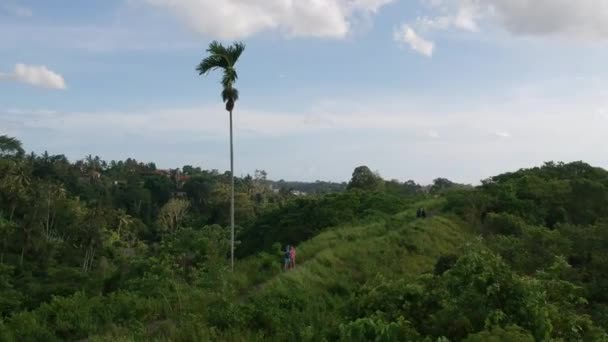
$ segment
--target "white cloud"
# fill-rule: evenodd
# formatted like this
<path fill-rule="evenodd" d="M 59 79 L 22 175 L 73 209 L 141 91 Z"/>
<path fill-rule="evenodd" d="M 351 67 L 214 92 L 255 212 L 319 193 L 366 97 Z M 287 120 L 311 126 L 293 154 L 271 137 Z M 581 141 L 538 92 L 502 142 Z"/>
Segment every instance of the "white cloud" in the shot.
<path fill-rule="evenodd" d="M 433 17 L 424 16 L 422 17 L 418 17 L 414 25 L 418 29 L 423 31 L 436 30 L 445 30 L 453 28 L 474 32 L 479 30 L 475 19 L 479 16 L 479 7 L 472 3 L 468 3 L 462 5 L 451 14 L 441 15 Z M 436 4 L 431 6 L 433 7 L 442 6 L 442 4 Z"/>
<path fill-rule="evenodd" d="M 552 34 L 565 35 L 590 39 L 608 39 L 608 1 L 602 0 L 516 0 L 486 0 L 491 10 L 500 19 L 500 23 L 510 32 L 517 35 L 543 35 Z"/>
<path fill-rule="evenodd" d="M 433 17 L 423 16 L 419 16 L 412 25 L 406 23 L 401 26 L 401 37 L 409 37 L 408 42 L 412 48 L 428 56 L 432 55 L 435 44 L 434 42 L 421 37 L 411 28 L 412 26 L 421 32 L 425 33 L 431 31 L 457 29 L 476 33 L 479 29 L 477 19 L 480 15 L 479 4 L 470 0 L 422 0 L 423 4 L 430 8 L 441 12 L 441 14 Z"/>
<path fill-rule="evenodd" d="M 608 166 L 608 144 L 604 144 L 608 121 L 605 116 L 608 105 L 608 95 L 603 78 L 597 83 L 561 77 L 549 83 L 520 84 L 512 89 L 508 87 L 496 95 L 467 98 L 433 97 L 424 98 L 396 93 L 378 97 L 351 95 L 357 100 L 337 99 L 320 101 L 308 108 L 285 112 L 248 108 L 246 102 L 238 105 L 235 119 L 236 141 L 239 172 L 262 167 L 282 178 L 302 179 L 310 176 L 292 171 L 316 165 L 322 177 L 337 180 L 348 179 L 353 167 L 364 163 L 375 169 L 380 169 L 387 178 L 412 179 L 426 181 L 441 176 L 460 181 L 473 182 L 505 171 L 537 165 L 548 160 L 583 160 L 604 167 Z M 72 158 L 96 152 L 105 158 L 145 158 L 172 167 L 192 163 L 213 168 L 228 167 L 226 155 L 228 119 L 221 103 L 196 106 L 147 110 L 143 109 L 106 112 L 72 112 L 48 110 L 0 109 L 0 129 L 22 139 L 27 146 L 41 152 L 47 149 L 52 153 L 65 153 Z M 572 94 L 573 86 L 581 91 Z M 160 107 L 151 102 L 150 108 Z"/>
<path fill-rule="evenodd" d="M 444 6 L 444 0 L 421 0 L 421 2 L 424 6 L 434 8 L 438 8 Z"/>
<path fill-rule="evenodd" d="M 7 12 L 13 15 L 26 18 L 28 17 L 32 17 L 33 13 L 32 10 L 26 7 L 21 6 L 14 4 L 9 3 L 3 6 L 3 9 Z"/>
<path fill-rule="evenodd" d="M 477 32 L 481 30 L 480 26 L 500 28 L 515 36 L 557 36 L 571 39 L 588 40 L 608 40 L 608 0 L 419 0 L 424 5 L 436 14 L 429 16 L 420 16 L 410 23 L 404 23 L 402 27 L 412 27 L 423 34 L 439 30 L 460 30 L 472 32 Z M 432 41 L 426 40 L 427 46 L 434 45 Z"/>
<path fill-rule="evenodd" d="M 601 119 L 608 120 L 608 109 L 604 108 L 601 108 L 597 110 L 597 117 Z"/>
<path fill-rule="evenodd" d="M 59 74 L 49 69 L 45 66 L 29 65 L 19 63 L 15 65 L 13 73 L 5 74 L 0 73 L 0 80 L 11 80 L 40 87 L 52 89 L 66 89 L 66 84 L 64 78 Z"/>
<path fill-rule="evenodd" d="M 510 138 L 511 136 L 511 134 L 509 132 L 505 131 L 496 131 L 494 134 L 499 137 L 504 138 Z"/>
<path fill-rule="evenodd" d="M 42 25 L 25 23 L 4 24 L 0 21 L 0 52 L 23 49 L 23 46 L 34 46 L 40 50 L 83 50 L 88 52 L 103 53 L 122 51 L 149 52 L 153 53 L 164 52 L 180 53 L 185 50 L 200 51 L 200 39 L 186 35 L 177 37 L 171 31 L 159 26 L 143 27 L 138 25 L 110 26 L 99 24 L 92 25 L 46 24 Z"/>
<path fill-rule="evenodd" d="M 279 30 L 288 36 L 295 37 L 302 36 L 332 38 L 344 38 L 352 29 L 353 21 L 357 15 L 370 15 L 376 13 L 380 8 L 395 0 L 240 0 L 223 0 L 219 3 L 214 0 L 136 0 L 145 4 L 171 11 L 198 33 L 224 39 L 244 38 L 260 32 L 271 30 Z"/>
<path fill-rule="evenodd" d="M 458 12 L 453 19 L 453 24 L 456 28 L 473 32 L 478 31 L 478 27 L 476 22 L 476 18 L 478 15 L 478 11 L 477 7 L 472 3 L 463 6 L 459 8 Z"/>
<path fill-rule="evenodd" d="M 435 9 L 442 14 L 430 19 L 425 17 L 418 18 L 417 23 L 422 27 L 430 29 L 447 29 L 453 27 L 476 32 L 478 28 L 478 21 L 484 21 L 488 24 L 501 27 L 515 35 L 529 35 L 534 36 L 559 35 L 573 38 L 594 39 L 608 39 L 608 1 L 604 0 L 479 0 L 446 0 L 430 3 L 430 7 Z"/>
<path fill-rule="evenodd" d="M 429 130 L 428 132 L 428 136 L 434 139 L 436 139 L 440 137 L 440 134 L 435 130 Z"/>
<path fill-rule="evenodd" d="M 432 18 L 426 17 L 420 17 L 416 19 L 416 23 L 414 24 L 418 29 L 426 31 L 431 30 L 444 30 L 450 28 L 453 23 L 453 19 L 448 16 L 440 16 Z"/>
<path fill-rule="evenodd" d="M 418 35 L 409 25 L 403 25 L 394 31 L 394 40 L 400 43 L 409 45 L 411 49 L 428 57 L 432 57 L 434 50 L 434 43 L 430 41 L 426 40 Z"/>
<path fill-rule="evenodd" d="M 564 134 L 573 135 L 588 129 L 603 134 L 606 128 L 605 114 L 608 107 L 608 92 L 600 84 L 594 85 L 587 82 L 574 83 L 572 79 L 564 78 L 553 82 L 552 86 L 542 83 L 536 85 L 522 84 L 513 89 L 504 89 L 502 95 L 496 99 L 472 100 L 463 104 L 459 101 L 438 107 L 435 99 L 403 98 L 397 102 L 384 99 L 352 101 L 348 100 L 320 101 L 308 109 L 288 112 L 281 112 L 248 108 L 245 104 L 238 105 L 234 126 L 241 137 L 286 137 L 293 138 L 321 132 L 373 132 L 394 133 L 426 141 L 428 137 L 478 142 L 488 138 L 488 134 L 505 138 L 513 136 L 543 139 Z M 132 111 L 70 112 L 43 109 L 27 110 L 16 108 L 0 109 L 0 118 L 14 118 L 24 127 L 76 132 L 111 134 L 120 133 L 151 137 L 200 136 L 224 138 L 228 119 L 221 103 L 209 105 Z M 579 97 L 575 94 L 564 97 L 563 90 L 579 85 L 584 90 Z M 545 89 L 541 92 L 528 90 L 532 88 Z M 0 128 L 5 123 L 0 120 Z"/>

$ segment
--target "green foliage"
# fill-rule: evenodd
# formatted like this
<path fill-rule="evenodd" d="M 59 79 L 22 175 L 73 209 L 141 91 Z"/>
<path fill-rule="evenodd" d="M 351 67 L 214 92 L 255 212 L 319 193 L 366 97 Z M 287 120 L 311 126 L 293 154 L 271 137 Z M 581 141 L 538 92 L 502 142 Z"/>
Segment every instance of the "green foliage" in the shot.
<path fill-rule="evenodd" d="M 497 234 L 502 235 L 509 235 L 520 236 L 523 232 L 525 224 L 522 219 L 516 216 L 510 214 L 504 213 L 497 214 L 495 213 L 489 213 L 486 217 L 483 226 L 483 233 L 487 235 Z"/>
<path fill-rule="evenodd" d="M 297 191 L 309 194 L 317 195 L 331 193 L 341 192 L 345 190 L 347 185 L 346 183 L 336 183 L 320 181 L 317 181 L 313 183 L 299 182 L 280 180 L 276 182 L 269 181 L 270 184 L 282 191 L 288 193 L 292 191 Z"/>
<path fill-rule="evenodd" d="M 10 321 L 4 322 L 0 327 L 0 336 L 2 341 L 13 342 L 19 342 L 24 341 L 28 342 L 47 341 L 53 342 L 62 340 L 53 331 L 47 328 L 35 313 L 25 312 L 18 312 L 11 317 Z"/>
<path fill-rule="evenodd" d="M 434 180 L 430 190 L 431 193 L 445 193 L 451 191 L 449 190 L 468 188 L 469 186 L 464 185 L 455 183 L 445 178 L 438 178 Z"/>
<path fill-rule="evenodd" d="M 117 293 L 107 297 L 88 297 L 81 291 L 69 297 L 55 297 L 51 302 L 43 304 L 40 308 L 33 312 L 13 316 L 4 323 L 8 331 L 14 331 L 13 338 L 22 336 L 26 339 L 37 340 L 43 336 L 52 340 L 77 340 L 103 331 L 110 326 L 119 325 L 137 327 L 139 321 L 152 318 L 157 309 L 151 301 L 128 293 Z M 31 332 L 25 333 L 26 328 L 30 328 Z"/>
<path fill-rule="evenodd" d="M 544 294 L 535 283 L 517 277 L 501 259 L 490 252 L 483 249 L 477 250 L 473 246 L 469 246 L 466 253 L 460 258 L 453 268 L 443 274 L 441 284 L 446 292 L 449 299 L 443 310 L 442 315 L 452 316 L 457 313 L 462 321 L 468 322 L 464 331 L 459 327 L 453 326 L 446 320 L 438 324 L 448 324 L 445 328 L 452 332 L 458 338 L 464 338 L 468 333 L 479 331 L 489 324 L 516 324 L 526 328 L 539 340 L 546 340 L 551 334 L 552 326 L 547 316 L 547 309 L 544 305 L 545 301 Z"/>
<path fill-rule="evenodd" d="M 473 211 L 483 218 L 488 212 L 502 213 L 503 212 L 518 216 L 528 223 L 547 226 L 552 228 L 561 223 L 590 224 L 608 216 L 608 192 L 606 188 L 608 184 L 608 172 L 580 162 L 566 164 L 546 163 L 543 167 L 520 171 L 497 176 L 485 181 L 482 186 L 474 190 L 448 195 L 448 200 L 447 208 L 456 211 L 461 215 Z"/>
<path fill-rule="evenodd" d="M 457 255 L 452 254 L 450 255 L 440 256 L 437 261 L 435 265 L 434 271 L 434 275 L 439 276 L 443 274 L 445 272 L 451 269 L 456 263 L 458 259 Z"/>
<path fill-rule="evenodd" d="M 384 182 L 380 176 L 374 173 L 366 166 L 359 166 L 353 171 L 352 178 L 348 185 L 348 189 L 356 189 L 368 191 L 373 191 L 380 190 L 384 186 Z"/>
<path fill-rule="evenodd" d="M 196 69 L 200 75 L 205 75 L 214 70 L 219 69 L 223 70 L 222 84 L 223 88 L 222 93 L 222 98 L 226 105 L 226 109 L 231 112 L 235 103 L 239 97 L 239 91 L 232 86 L 238 80 L 238 75 L 236 71 L 235 65 L 245 49 L 245 45 L 240 42 L 236 42 L 227 47 L 216 41 L 212 41 L 207 50 L 209 56 L 205 57 L 199 64 Z"/>
<path fill-rule="evenodd" d="M 484 235 L 487 246 L 502 256 L 516 272 L 533 277 L 529 282 L 542 290 L 546 296 L 545 314 L 551 323 L 551 337 L 564 340 L 605 340 L 605 332 L 597 326 L 605 326 L 604 321 L 593 321 L 594 316 L 601 317 L 603 310 L 596 304 L 606 302 L 605 291 L 597 291 L 600 287 L 605 286 L 604 269 L 606 254 L 599 245 L 605 243 L 606 225 L 608 214 L 606 210 L 607 198 L 608 172 L 580 162 L 566 164 L 547 163 L 541 167 L 500 175 L 485 181 L 482 186 L 470 191 L 461 191 L 448 194 L 446 208 L 476 224 Z M 531 331 L 535 337 L 539 338 L 538 332 Z"/>
<path fill-rule="evenodd" d="M 325 341 L 605 341 L 608 318 L 608 209 L 608 172 L 580 163 L 562 164 L 548 163 L 541 167 L 495 176 L 474 189 L 439 178 L 429 190 L 413 182 L 384 181 L 364 166 L 355 170 L 347 192 L 344 184 L 270 182 L 264 170 L 235 180 L 239 259 L 234 273 L 229 272 L 229 233 L 225 226 L 229 220 L 230 174 L 187 166 L 180 170 L 158 170 L 154 164 L 132 160 L 106 162 L 93 155 L 71 164 L 64 156 L 36 155 L 23 156 L 14 149 L 0 156 L 0 341 L 49 341 L 72 340 L 109 341 L 255 341 L 278 340 Z M 281 269 L 282 249 L 286 243 L 298 246 L 297 268 L 287 271 Z M 415 219 L 415 209 L 424 207 L 430 215 L 426 220 Z"/>
<path fill-rule="evenodd" d="M 244 230 L 240 236 L 244 244 L 238 248 L 239 256 L 247 255 L 264 250 L 269 250 L 275 242 L 279 242 L 283 244 L 297 244 L 310 238 L 329 227 L 351 223 L 369 216 L 394 214 L 402 210 L 406 206 L 404 199 L 387 193 L 374 192 L 350 191 L 337 194 L 332 194 L 319 198 L 300 198 L 289 202 L 277 210 L 266 213 L 260 216 L 253 226 Z"/>
<path fill-rule="evenodd" d="M 387 323 L 381 320 L 376 320 L 369 318 L 360 319 L 340 326 L 340 341 L 358 341 L 362 342 L 369 341 L 385 342 L 398 341 L 408 341 L 419 340 L 420 336 L 416 330 L 412 326 L 410 322 L 406 321 L 403 317 L 399 317 L 398 321 Z"/>
<path fill-rule="evenodd" d="M 18 291 L 14 288 L 13 279 L 14 267 L 0 263 L 0 317 L 5 316 L 13 312 L 17 312 L 20 308 L 23 300 L 23 295 Z"/>
<path fill-rule="evenodd" d="M 534 337 L 530 335 L 530 333 L 520 327 L 516 326 L 509 326 L 505 328 L 499 326 L 490 328 L 492 329 L 484 331 L 475 334 L 469 335 L 463 342 L 533 342 L 535 341 Z"/>
<path fill-rule="evenodd" d="M 8 137 L 7 135 L 0 135 L 0 157 L 4 157 L 15 156 L 19 157 L 23 155 L 24 151 L 22 147 L 22 143 L 18 140 L 12 137 Z"/>

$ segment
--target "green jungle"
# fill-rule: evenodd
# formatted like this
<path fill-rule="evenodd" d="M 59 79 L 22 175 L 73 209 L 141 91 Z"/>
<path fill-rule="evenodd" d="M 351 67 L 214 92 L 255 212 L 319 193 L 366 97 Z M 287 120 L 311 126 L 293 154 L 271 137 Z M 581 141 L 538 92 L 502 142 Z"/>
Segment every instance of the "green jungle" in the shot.
<path fill-rule="evenodd" d="M 144 163 L 131 159 L 107 162 L 93 155 L 72 163 L 63 155 L 26 153 L 19 140 L 5 136 L 0 137 L 0 341 L 491 341 L 607 341 L 608 317 L 608 171 L 581 162 L 567 163 L 548 162 L 541 166 L 497 175 L 471 187 L 440 178 L 429 186 L 383 179 L 364 165 L 356 168 L 348 184 L 271 182 L 264 171 L 235 179 L 236 256 L 234 271 L 230 259 L 230 174 L 188 166 L 173 170 L 158 170 L 154 163 Z M 297 247 L 297 263 L 290 269 L 282 267 L 285 245 Z"/>

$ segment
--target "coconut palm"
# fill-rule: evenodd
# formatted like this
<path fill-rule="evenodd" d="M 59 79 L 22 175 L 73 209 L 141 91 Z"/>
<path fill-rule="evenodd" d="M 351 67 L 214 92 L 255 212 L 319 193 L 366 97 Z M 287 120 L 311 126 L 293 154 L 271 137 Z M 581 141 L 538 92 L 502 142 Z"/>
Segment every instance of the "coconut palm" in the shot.
<path fill-rule="evenodd" d="M 6 135 L 0 135 L 0 157 L 5 156 L 22 156 L 24 153 L 21 142 L 15 138 L 9 137 Z"/>
<path fill-rule="evenodd" d="M 235 104 L 239 97 L 239 91 L 233 86 L 238 77 L 235 66 L 239 58 L 245 49 L 245 45 L 240 42 L 236 42 L 227 47 L 214 40 L 209 46 L 207 50 L 209 55 L 200 62 L 196 69 L 200 75 L 206 75 L 211 71 L 218 69 L 224 72 L 221 82 L 223 89 L 221 95 L 226 109 L 229 113 L 230 127 L 230 159 L 231 191 L 230 222 L 231 230 L 231 266 L 234 271 L 234 168 L 233 145 L 233 122 L 232 115 Z"/>

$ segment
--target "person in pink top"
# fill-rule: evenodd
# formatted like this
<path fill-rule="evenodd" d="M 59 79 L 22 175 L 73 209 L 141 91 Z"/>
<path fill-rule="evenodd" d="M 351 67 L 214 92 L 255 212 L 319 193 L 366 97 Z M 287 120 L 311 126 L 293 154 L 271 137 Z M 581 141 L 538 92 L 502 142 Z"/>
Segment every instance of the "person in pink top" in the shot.
<path fill-rule="evenodd" d="M 291 246 L 290 253 L 290 258 L 291 268 L 295 268 L 296 261 L 296 250 L 294 246 Z"/>

